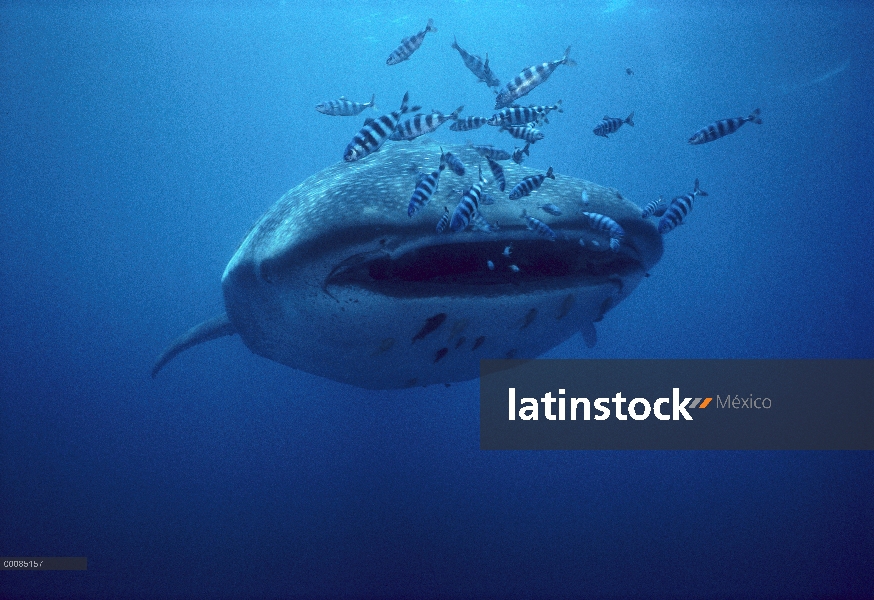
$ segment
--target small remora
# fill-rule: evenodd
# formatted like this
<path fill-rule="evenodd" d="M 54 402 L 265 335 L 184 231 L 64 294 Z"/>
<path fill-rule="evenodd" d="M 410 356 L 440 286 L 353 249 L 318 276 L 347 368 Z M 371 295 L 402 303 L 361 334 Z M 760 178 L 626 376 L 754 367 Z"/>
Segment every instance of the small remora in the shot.
<path fill-rule="evenodd" d="M 222 278 L 226 313 L 203 323 L 177 339 L 155 362 L 153 376 L 178 353 L 199 343 L 234 333 L 256 354 L 300 370 L 364 388 L 387 389 L 469 380 L 477 377 L 480 358 L 535 358 L 581 331 L 588 346 L 595 341 L 593 324 L 631 292 L 662 255 L 662 240 L 653 224 L 640 218 L 640 209 L 613 190 L 560 174 L 522 200 L 510 201 L 503 195 L 493 204 L 482 208 L 482 217 L 495 226 L 491 232 L 469 231 L 435 234 L 435 225 L 445 211 L 457 205 L 463 189 L 475 182 L 481 157 L 470 147 L 442 147 L 460 157 L 469 168 L 464 178 L 445 171 L 431 201 L 410 218 L 406 209 L 419 172 L 431 172 L 439 165 L 441 148 L 431 140 L 388 143 L 379 151 L 353 164 L 341 162 L 315 174 L 287 193 L 257 221 L 231 259 Z M 545 202 L 560 206 L 563 216 L 549 218 L 548 225 L 559 235 L 556 241 L 545 240 L 530 231 L 519 217 L 523 207 L 532 213 Z M 587 227 L 583 211 L 602 213 L 620 223 L 626 233 L 618 252 L 609 251 L 609 241 Z M 538 170 L 509 163 L 504 166 L 507 181 L 512 185 Z M 578 201 L 585 189 L 590 202 L 584 207 Z M 483 190 L 496 194 L 497 188 L 490 182 Z M 511 256 L 502 254 L 505 247 L 512 246 Z"/>

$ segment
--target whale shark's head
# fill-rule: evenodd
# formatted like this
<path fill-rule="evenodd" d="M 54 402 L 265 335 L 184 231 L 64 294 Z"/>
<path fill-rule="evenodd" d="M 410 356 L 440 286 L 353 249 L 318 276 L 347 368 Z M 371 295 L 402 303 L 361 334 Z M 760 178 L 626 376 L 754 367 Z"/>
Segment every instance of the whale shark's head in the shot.
<path fill-rule="evenodd" d="M 236 332 L 253 352 L 298 369 L 364 388 L 385 389 L 467 380 L 477 377 L 480 358 L 535 357 L 581 331 L 589 344 L 594 344 L 594 323 L 628 294 L 662 255 L 662 241 L 654 226 L 640 218 L 640 209 L 613 190 L 557 174 L 529 196 L 511 201 L 491 183 L 483 187 L 498 200 L 479 209 L 493 231 L 435 232 L 441 216 L 456 207 L 465 189 L 476 182 L 481 157 L 471 148 L 442 146 L 463 160 L 468 168 L 463 178 L 445 169 L 430 202 L 409 218 L 407 207 L 419 173 L 437 170 L 442 149 L 432 141 L 418 141 L 386 144 L 380 151 L 352 164 L 342 162 L 317 173 L 286 194 L 255 223 L 226 268 L 222 281 L 228 320 L 224 333 Z M 610 238 L 589 228 L 582 211 L 606 214 L 626 231 L 617 252 L 610 250 Z M 531 230 L 520 216 L 524 209 L 548 225 L 558 236 L 553 242 Z M 539 171 L 505 163 L 504 169 L 508 187 Z M 544 204 L 555 204 L 563 213 L 557 217 L 537 208 Z"/>

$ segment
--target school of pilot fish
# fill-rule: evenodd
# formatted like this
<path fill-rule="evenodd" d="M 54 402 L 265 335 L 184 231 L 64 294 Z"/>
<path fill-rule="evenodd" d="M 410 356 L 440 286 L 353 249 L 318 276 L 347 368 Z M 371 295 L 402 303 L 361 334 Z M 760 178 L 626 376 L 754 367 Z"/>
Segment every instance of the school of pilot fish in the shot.
<path fill-rule="evenodd" d="M 519 165 L 529 155 L 531 146 L 546 137 L 539 127 L 549 123 L 548 114 L 565 112 L 560 98 L 551 105 L 520 105 L 516 102 L 547 81 L 560 66 L 574 67 L 569 46 L 560 58 L 524 68 L 502 88 L 501 81 L 492 70 L 488 53 L 485 59 L 464 49 L 453 35 L 451 48 L 459 53 L 465 67 L 495 95 L 495 114 L 462 117 L 463 105 L 446 115 L 434 109 L 428 114 L 420 113 L 421 105 L 410 106 L 409 91 L 404 95 L 397 110 L 366 120 L 348 144 L 342 158 L 348 162 L 358 161 L 379 150 L 388 139 L 402 143 L 433 132 L 448 121 L 450 131 L 465 132 L 489 125 L 525 143 L 523 148 L 515 147 L 513 151 L 468 142 L 485 161 L 492 178 L 483 177 L 483 165 L 476 165 L 479 173 L 478 181 L 460 192 L 455 209 L 445 206 L 435 226 L 435 234 L 458 234 L 466 230 L 492 232 L 499 228 L 498 223 L 490 223 L 480 209 L 497 201 L 484 188 L 491 183 L 511 201 L 533 194 L 550 179 L 555 179 L 552 167 L 542 173 L 508 184 L 500 161 L 512 160 Z M 641 218 L 658 218 L 658 232 L 664 235 L 687 221 L 696 197 L 708 196 L 695 178 L 693 192 L 675 197 L 667 204 L 661 196 L 642 207 Z M 438 187 L 442 172 L 447 169 L 457 176 L 465 175 L 466 167 L 455 155 L 441 152 L 438 169 L 428 173 L 420 172 L 406 208 L 410 218 L 421 218 L 420 210 L 428 204 Z M 745 123 L 763 124 L 757 107 L 747 116 L 717 120 L 696 131 L 687 141 L 693 145 L 709 143 L 736 132 Z M 584 190 L 580 211 L 593 231 L 604 235 L 609 241 L 609 249 L 618 253 L 624 234 L 621 226 L 608 216 L 588 211 L 588 197 Z M 426 34 L 438 32 L 432 19 L 428 19 L 426 26 L 420 31 L 403 39 L 387 58 L 386 65 L 391 66 L 410 60 L 425 41 Z M 320 103 L 315 107 L 318 112 L 331 116 L 356 116 L 368 108 L 376 110 L 374 94 L 368 103 L 354 102 L 344 97 Z M 609 135 L 618 134 L 623 125 L 634 127 L 634 111 L 625 118 L 606 116 L 593 129 L 594 135 L 610 139 Z M 552 229 L 547 222 L 530 215 L 523 209 L 520 216 L 532 234 L 547 242 L 556 240 L 562 234 Z M 552 204 L 540 205 L 545 217 L 562 215 L 560 208 Z M 593 250 L 604 250 L 597 241 L 580 239 L 580 244 Z M 509 265 L 510 272 L 519 273 L 519 266 Z M 488 260 L 488 270 L 495 270 L 495 262 Z M 508 257 L 511 249 L 507 246 L 503 256 Z M 621 135 L 632 135 L 632 131 L 623 131 Z M 629 67 L 625 74 L 634 75 Z"/>

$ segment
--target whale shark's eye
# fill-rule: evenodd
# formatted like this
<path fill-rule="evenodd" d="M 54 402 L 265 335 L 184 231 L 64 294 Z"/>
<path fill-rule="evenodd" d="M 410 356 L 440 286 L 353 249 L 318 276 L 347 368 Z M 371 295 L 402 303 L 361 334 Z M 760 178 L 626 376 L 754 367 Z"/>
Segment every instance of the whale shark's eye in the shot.
<path fill-rule="evenodd" d="M 392 255 L 380 253 L 349 268 L 337 271 L 328 278 L 326 285 L 350 285 L 364 287 L 386 295 L 414 296 L 501 293 L 500 287 L 524 285 L 532 287 L 549 288 L 573 287 L 586 280 L 601 280 L 625 275 L 641 267 L 640 263 L 628 253 L 597 250 L 582 247 L 576 240 L 559 240 L 555 242 L 534 239 L 530 240 L 514 240 L 512 257 L 504 256 L 505 240 L 436 244 L 417 248 Z M 511 265 L 517 266 L 519 271 L 512 269 Z"/>

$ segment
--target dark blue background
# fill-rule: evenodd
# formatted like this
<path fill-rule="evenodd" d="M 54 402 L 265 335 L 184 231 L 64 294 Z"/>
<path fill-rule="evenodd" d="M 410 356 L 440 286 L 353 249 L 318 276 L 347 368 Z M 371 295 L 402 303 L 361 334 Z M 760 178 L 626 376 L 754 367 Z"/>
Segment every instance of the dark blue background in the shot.
<path fill-rule="evenodd" d="M 561 67 L 525 100 L 540 104 L 565 101 L 526 163 L 615 187 L 640 204 L 689 192 L 696 176 L 710 196 L 698 200 L 686 224 L 666 236 L 664 257 L 634 294 L 599 323 L 599 345 L 588 351 L 578 335 L 549 354 L 567 357 L 874 357 L 874 244 L 872 240 L 871 8 L 865 3 L 650 3 L 618 0 L 588 3 L 408 2 L 201 4 L 183 9 L 176 3 L 5 3 L 0 10 L 0 344 L 0 555 L 88 556 L 88 572 L 0 573 L 1 597 L 339 596 L 862 597 L 874 593 L 874 464 L 871 453 L 627 452 L 480 452 L 477 382 L 394 392 L 366 392 L 288 369 L 252 355 L 236 338 L 225 338 L 183 354 L 154 381 L 147 376 L 154 358 L 177 334 L 222 310 L 219 277 L 242 235 L 269 205 L 311 173 L 337 161 L 362 120 L 320 116 L 312 106 L 341 95 L 394 111 L 406 89 L 424 108 L 488 115 L 494 100 L 450 48 L 453 34 L 470 51 L 488 56 L 504 82 L 530 64 L 557 59 L 569 44 L 577 67 Z M 702 147 L 685 143 L 692 132 L 716 119 L 747 114 L 760 106 L 764 122 Z M 430 15 L 437 27 L 410 61 L 388 68 L 384 60 L 402 38 L 422 29 Z M 590 133 L 604 114 L 623 117 L 633 110 L 636 124 L 605 140 Z M 510 144 L 491 130 L 456 134 L 444 128 L 435 138 Z"/>

